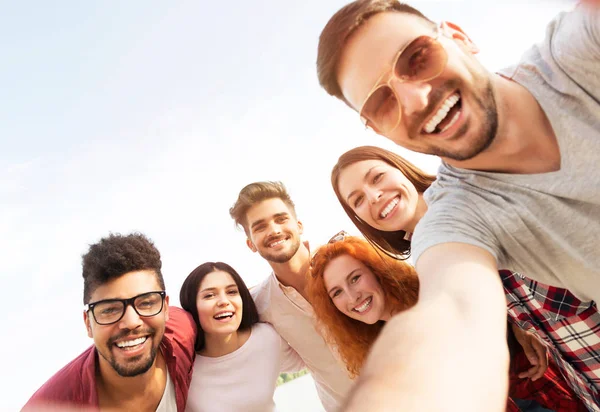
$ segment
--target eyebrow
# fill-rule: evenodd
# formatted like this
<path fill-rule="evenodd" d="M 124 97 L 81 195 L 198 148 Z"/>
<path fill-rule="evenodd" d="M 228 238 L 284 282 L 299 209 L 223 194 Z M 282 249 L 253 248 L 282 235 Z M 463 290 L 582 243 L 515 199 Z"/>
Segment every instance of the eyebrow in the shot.
<path fill-rule="evenodd" d="M 267 220 L 265 219 L 259 219 L 251 224 L 250 228 L 253 228 L 258 225 L 265 222 Z M 272 216 L 273 219 L 275 219 L 279 217 L 288 216 L 289 216 L 289 213 L 285 212 L 280 212 L 282 213 L 277 213 Z"/>
<path fill-rule="evenodd" d="M 201 293 L 209 291 L 215 291 L 219 288 L 213 287 L 209 287 L 211 288 L 207 288 L 200 290 Z M 225 285 L 225 289 L 227 289 L 231 287 L 237 287 L 237 284 L 233 283 L 226 286 Z"/>
<path fill-rule="evenodd" d="M 357 268 L 353 270 L 345 277 L 345 280 L 347 280 L 356 272 L 361 270 L 361 268 Z M 329 296 L 333 290 L 338 287 L 337 285 L 335 286 L 333 286 L 328 292 Z"/>
<path fill-rule="evenodd" d="M 373 166 L 365 173 L 365 174 L 363 178 L 363 182 L 367 181 L 374 168 L 378 167 L 377 166 L 377 165 Z M 349 205 L 350 201 L 350 198 L 356 194 L 359 190 L 357 189 L 355 189 L 347 196 L 346 201 Z"/>

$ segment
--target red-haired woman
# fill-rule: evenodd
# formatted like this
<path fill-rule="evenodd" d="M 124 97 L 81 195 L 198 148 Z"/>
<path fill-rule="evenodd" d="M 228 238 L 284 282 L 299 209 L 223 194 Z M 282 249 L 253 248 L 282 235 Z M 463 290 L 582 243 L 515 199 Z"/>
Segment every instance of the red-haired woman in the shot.
<path fill-rule="evenodd" d="M 583 358 L 577 354 L 588 353 L 577 338 L 565 340 L 565 336 L 579 335 L 582 325 L 600 324 L 600 317 L 593 302 L 581 302 L 564 289 L 552 288 L 526 279 L 520 275 L 509 271 L 500 271 L 507 300 L 510 327 L 508 341 L 511 348 L 511 368 L 510 395 L 518 400 L 536 398 L 540 404 L 553 405 L 555 410 L 576 410 L 577 405 L 583 407 L 577 398 L 581 399 L 589 406 L 596 407 L 598 403 L 587 379 L 594 381 L 600 371 L 600 359 Z M 332 171 L 331 182 L 338 199 L 349 217 L 368 240 L 376 246 L 390 266 L 393 261 L 405 259 L 410 255 L 411 236 L 417 223 L 427 210 L 422 194 L 435 179 L 394 153 L 378 147 L 365 146 L 350 150 L 341 156 Z M 547 354 L 540 350 L 541 344 L 537 344 L 538 351 L 532 351 L 527 341 L 536 343 L 531 334 L 522 329 L 533 329 L 550 345 L 553 362 L 546 372 Z M 552 306 L 547 310 L 553 298 L 559 295 L 571 303 L 563 308 Z M 516 339 L 533 357 L 531 366 Z M 559 400 L 564 401 L 564 396 L 575 402 L 561 406 Z M 528 410 L 525 402 L 518 401 L 524 410 Z M 596 334 L 591 328 L 586 333 Z"/>

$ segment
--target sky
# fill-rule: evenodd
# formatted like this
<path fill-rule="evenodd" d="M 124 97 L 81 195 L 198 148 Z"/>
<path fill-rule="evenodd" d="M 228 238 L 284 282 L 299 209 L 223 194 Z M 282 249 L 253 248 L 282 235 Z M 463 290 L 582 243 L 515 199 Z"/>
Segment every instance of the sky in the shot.
<path fill-rule="evenodd" d="M 268 0 L 190 1 L 137 0 L 92 2 L 40 1 L 0 2 L 0 120 L 0 273 L 4 287 L 0 321 L 3 328 L 0 351 L 4 358 L 0 381 L 2 410 L 17 410 L 50 376 L 91 344 L 83 324 L 81 256 L 91 244 L 110 233 L 142 232 L 152 239 L 162 254 L 164 279 L 173 304 L 178 304 L 179 288 L 188 273 L 205 261 L 223 261 L 235 267 L 249 286 L 257 284 L 271 272 L 267 263 L 247 248 L 243 232 L 236 229 L 228 213 L 242 186 L 257 180 L 281 180 L 287 185 L 305 229 L 304 238 L 317 246 L 342 229 L 358 234 L 337 202 L 329 183 L 330 170 L 343 151 L 366 143 L 393 150 L 432 174 L 440 163 L 436 158 L 408 152 L 364 129 L 356 113 L 325 93 L 318 85 L 315 66 L 318 37 L 328 18 L 348 1 L 344 0 L 310 0 L 298 2 Z M 573 7 L 573 1 L 424 0 L 411 2 L 435 21 L 449 20 L 459 24 L 481 49 L 480 59 L 491 71 L 517 63 L 522 52 L 544 36 L 544 27 L 557 12 Z"/>

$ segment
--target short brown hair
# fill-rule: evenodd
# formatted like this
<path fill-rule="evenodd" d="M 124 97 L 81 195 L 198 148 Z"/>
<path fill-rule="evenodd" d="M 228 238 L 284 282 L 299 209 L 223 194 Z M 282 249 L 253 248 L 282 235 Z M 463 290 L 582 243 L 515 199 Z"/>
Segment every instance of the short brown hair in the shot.
<path fill-rule="evenodd" d="M 240 192 L 238 198 L 234 205 L 229 210 L 230 215 L 234 220 L 237 226 L 242 226 L 247 235 L 249 235 L 249 231 L 247 219 L 247 212 L 252 206 L 262 201 L 274 198 L 279 198 L 288 206 L 294 217 L 296 217 L 295 206 L 282 182 L 265 181 L 263 182 L 256 182 L 246 185 Z"/>
<path fill-rule="evenodd" d="M 349 37 L 371 17 L 384 12 L 395 12 L 413 14 L 435 25 L 435 23 L 413 7 L 395 0 L 357 0 L 346 5 L 332 16 L 321 33 L 319 39 L 317 61 L 317 72 L 320 85 L 330 94 L 348 103 L 344 97 L 338 81 L 337 74 L 339 64 L 344 47 Z"/>
<path fill-rule="evenodd" d="M 338 200 L 350 219 L 366 238 L 389 256 L 401 259 L 405 259 L 410 256 L 411 242 L 405 239 L 406 232 L 403 230 L 388 232 L 373 228 L 358 217 L 354 211 L 343 198 L 339 190 L 339 178 L 343 169 L 355 163 L 366 160 L 380 160 L 399 170 L 415 187 L 418 193 L 423 193 L 435 180 L 435 176 L 427 174 L 397 154 L 385 149 L 374 146 L 361 146 L 350 150 L 341 155 L 331 173 L 331 183 Z"/>

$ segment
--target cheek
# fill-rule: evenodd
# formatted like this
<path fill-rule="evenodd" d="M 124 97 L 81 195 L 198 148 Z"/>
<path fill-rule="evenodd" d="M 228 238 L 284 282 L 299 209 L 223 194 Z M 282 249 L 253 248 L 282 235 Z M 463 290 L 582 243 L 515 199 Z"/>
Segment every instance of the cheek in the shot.
<path fill-rule="evenodd" d="M 337 310 L 343 313 L 347 312 L 347 308 L 345 306 L 343 297 L 339 297 L 337 298 L 332 300 L 333 305 L 335 306 Z"/>
<path fill-rule="evenodd" d="M 360 207 L 354 210 L 357 216 L 362 220 L 371 224 L 373 220 L 371 216 L 371 212 L 368 204 L 365 204 Z"/>
<path fill-rule="evenodd" d="M 238 314 L 241 316 L 243 312 L 243 302 L 241 296 L 238 295 L 230 300 L 233 306 L 236 307 Z"/>
<path fill-rule="evenodd" d="M 200 325 L 204 330 L 209 321 L 212 317 L 212 310 L 207 303 L 200 303 L 198 305 L 197 303 L 197 308 Z"/>

